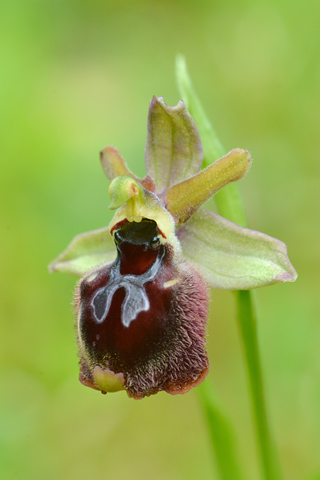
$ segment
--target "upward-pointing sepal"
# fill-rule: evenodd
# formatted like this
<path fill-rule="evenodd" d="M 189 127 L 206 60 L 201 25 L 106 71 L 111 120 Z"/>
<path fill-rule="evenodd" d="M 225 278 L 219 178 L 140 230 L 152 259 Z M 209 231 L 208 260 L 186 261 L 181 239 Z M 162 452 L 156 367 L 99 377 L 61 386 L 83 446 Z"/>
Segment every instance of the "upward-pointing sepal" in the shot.
<path fill-rule="evenodd" d="M 195 174 L 200 170 L 203 159 L 203 152 L 199 132 L 193 119 L 187 110 L 185 104 L 180 100 L 177 105 L 171 107 L 165 104 L 162 97 L 154 97 L 151 99 L 148 115 L 148 130 L 145 154 L 145 158 L 147 174 L 155 181 L 156 189 L 156 193 L 161 197 L 168 188 L 176 183 L 180 182 Z"/>

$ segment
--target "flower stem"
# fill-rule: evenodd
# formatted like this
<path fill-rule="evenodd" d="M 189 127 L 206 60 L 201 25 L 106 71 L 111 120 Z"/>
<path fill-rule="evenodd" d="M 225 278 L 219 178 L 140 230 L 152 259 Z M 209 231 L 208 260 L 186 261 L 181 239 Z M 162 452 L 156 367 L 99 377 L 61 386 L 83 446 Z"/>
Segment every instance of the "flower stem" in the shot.
<path fill-rule="evenodd" d="M 201 384 L 197 389 L 203 411 L 206 417 L 212 445 L 215 455 L 218 471 L 222 480 L 244 480 L 238 461 L 237 454 L 234 442 L 234 434 L 232 426 L 223 412 L 219 404 L 213 383 L 210 377 L 207 377 L 206 381 Z"/>
<path fill-rule="evenodd" d="M 256 317 L 253 306 L 252 291 L 236 291 L 239 330 L 241 334 L 249 381 L 254 420 L 262 473 L 264 480 L 281 480 L 282 477 L 277 455 L 270 430 L 265 399 L 257 334 Z M 193 89 L 184 58 L 177 57 L 177 77 L 181 94 L 199 130 L 204 151 L 204 168 L 226 154 L 213 129 Z M 239 225 L 246 226 L 245 212 L 237 186 L 234 184 L 230 184 L 215 195 L 216 204 L 220 214 Z"/>
<path fill-rule="evenodd" d="M 259 444 L 261 464 L 265 480 L 280 480 L 282 477 L 268 422 L 264 391 L 257 335 L 256 316 L 252 292 L 243 290 L 235 292 L 237 301 L 239 326 L 243 342 L 249 379 L 254 419 L 255 417 L 256 432 Z"/>

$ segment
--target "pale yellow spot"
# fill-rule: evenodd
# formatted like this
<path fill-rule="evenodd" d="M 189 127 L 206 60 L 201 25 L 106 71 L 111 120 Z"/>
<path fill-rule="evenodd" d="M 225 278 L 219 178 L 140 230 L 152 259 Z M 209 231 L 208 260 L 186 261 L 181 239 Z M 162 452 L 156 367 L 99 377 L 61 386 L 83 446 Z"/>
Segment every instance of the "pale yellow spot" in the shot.
<path fill-rule="evenodd" d="M 93 273 L 87 277 L 86 280 L 88 282 L 90 282 L 94 280 L 98 275 L 98 273 Z"/>
<path fill-rule="evenodd" d="M 100 366 L 95 366 L 93 373 L 94 381 L 97 387 L 101 390 L 105 392 L 116 392 L 125 389 L 124 384 L 124 377 L 122 373 L 116 374 L 109 369 L 103 370 Z"/>
<path fill-rule="evenodd" d="M 168 288 L 169 288 L 177 284 L 178 282 L 179 284 L 180 279 L 178 278 L 171 280 L 164 283 L 163 286 L 165 289 Z"/>

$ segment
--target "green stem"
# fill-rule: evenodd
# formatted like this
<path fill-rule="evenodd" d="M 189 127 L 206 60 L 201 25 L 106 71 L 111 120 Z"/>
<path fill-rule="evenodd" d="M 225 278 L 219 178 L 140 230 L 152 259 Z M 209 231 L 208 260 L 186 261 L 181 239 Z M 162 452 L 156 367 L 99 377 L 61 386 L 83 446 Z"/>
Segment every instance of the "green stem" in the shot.
<path fill-rule="evenodd" d="M 243 290 L 235 292 L 237 300 L 239 327 L 243 342 L 249 379 L 250 389 L 256 428 L 257 437 L 259 442 L 260 457 L 265 480 L 280 480 L 282 477 L 269 426 L 264 391 L 262 373 L 259 351 L 257 333 L 256 312 L 255 312 L 252 292 Z"/>
<path fill-rule="evenodd" d="M 281 480 L 282 478 L 277 455 L 270 430 L 265 399 L 260 357 L 257 334 L 256 319 L 252 301 L 252 291 L 237 291 L 238 324 L 242 339 L 249 381 L 254 421 L 262 471 L 264 480 Z M 177 74 L 180 91 L 199 130 L 204 151 L 204 167 L 211 164 L 226 153 L 213 130 L 193 89 L 187 70 L 184 58 L 177 57 Z M 246 226 L 245 212 L 237 186 L 231 183 L 214 196 L 218 210 L 221 215 L 242 226 Z"/>
<path fill-rule="evenodd" d="M 214 451 L 218 470 L 222 480 L 243 480 L 244 478 L 241 472 L 234 443 L 234 435 L 233 428 L 223 412 L 219 404 L 212 380 L 208 377 L 197 389 L 202 407 L 207 420 L 213 451 Z"/>

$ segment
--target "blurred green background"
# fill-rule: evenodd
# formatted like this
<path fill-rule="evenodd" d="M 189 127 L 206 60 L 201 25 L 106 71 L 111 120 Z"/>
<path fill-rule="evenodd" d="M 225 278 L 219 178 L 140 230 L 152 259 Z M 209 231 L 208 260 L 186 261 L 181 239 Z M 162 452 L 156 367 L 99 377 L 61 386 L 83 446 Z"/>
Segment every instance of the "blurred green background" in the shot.
<path fill-rule="evenodd" d="M 75 234 L 106 225 L 112 216 L 108 208 L 108 183 L 99 164 L 98 151 L 109 143 L 118 147 L 135 173 L 143 175 L 147 112 L 152 95 L 162 96 L 172 106 L 179 100 L 174 73 L 175 54 L 184 53 L 198 93 L 227 150 L 238 146 L 249 150 L 254 158 L 251 171 L 240 183 L 251 227 L 283 240 L 299 276 L 296 283 L 269 287 L 257 292 L 259 312 L 259 337 L 271 420 L 287 480 L 315 478 L 320 469 L 320 423 L 319 204 L 320 46 L 319 42 L 320 0 L 242 0 L 238 1 L 116 0 L 15 0 L 0 3 L 0 76 L 1 162 L 0 185 L 1 272 L 0 337 L 1 378 L 0 415 L 0 477 L 7 479 L 105 479 L 217 479 L 217 475 L 196 393 L 173 397 L 164 393 L 138 402 L 127 398 L 124 393 L 104 396 L 79 384 L 77 357 L 71 302 L 75 280 L 61 274 L 48 275 L 47 265 L 67 244 Z M 249 478 L 259 479 L 245 370 L 235 317 L 232 293 L 213 290 L 208 342 L 212 376 L 222 401 L 235 426 L 241 458 Z"/>

